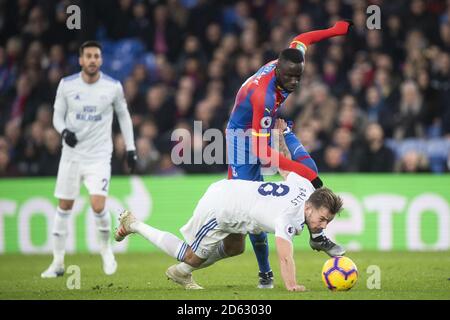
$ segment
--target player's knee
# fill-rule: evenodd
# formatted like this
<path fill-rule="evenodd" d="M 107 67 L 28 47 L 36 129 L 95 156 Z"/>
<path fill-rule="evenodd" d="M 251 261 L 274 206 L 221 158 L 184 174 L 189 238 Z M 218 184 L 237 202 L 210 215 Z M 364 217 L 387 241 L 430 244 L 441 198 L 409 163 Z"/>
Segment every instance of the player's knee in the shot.
<path fill-rule="evenodd" d="M 242 244 L 238 246 L 236 246 L 236 248 L 234 250 L 234 254 L 233 254 L 234 256 L 239 255 L 244 253 L 245 249 L 245 243 Z"/>
<path fill-rule="evenodd" d="M 224 249 L 225 253 L 229 256 L 236 256 L 242 254 L 245 250 L 245 241 L 238 241 L 231 243 L 227 243 Z"/>
<path fill-rule="evenodd" d="M 91 195 L 90 201 L 92 210 L 95 212 L 93 213 L 100 214 L 104 212 L 106 202 L 106 198 L 105 196 L 97 195 Z"/>
<path fill-rule="evenodd" d="M 92 204 L 91 206 L 93 211 L 97 214 L 101 214 L 104 210 L 105 207 L 104 204 Z"/>
<path fill-rule="evenodd" d="M 104 199 L 92 199 L 91 202 L 91 207 L 95 214 L 100 214 L 104 211 L 105 207 L 105 201 L 102 200 Z"/>
<path fill-rule="evenodd" d="M 60 199 L 58 204 L 59 208 L 65 211 L 71 210 L 73 206 L 74 202 L 74 200 L 64 200 Z"/>

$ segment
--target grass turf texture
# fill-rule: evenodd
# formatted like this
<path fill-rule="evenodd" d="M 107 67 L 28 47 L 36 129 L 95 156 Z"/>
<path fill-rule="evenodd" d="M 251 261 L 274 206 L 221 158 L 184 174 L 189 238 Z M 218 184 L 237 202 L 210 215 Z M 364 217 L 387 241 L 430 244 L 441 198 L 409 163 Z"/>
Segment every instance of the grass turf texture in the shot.
<path fill-rule="evenodd" d="M 308 288 L 309 292 L 299 293 L 287 292 L 282 283 L 275 252 L 271 253 L 272 266 L 274 270 L 276 287 L 272 290 L 256 290 L 256 261 L 250 249 L 241 256 L 221 261 L 209 268 L 197 271 L 194 276 L 197 282 L 207 289 L 198 291 L 187 291 L 167 279 L 164 273 L 167 267 L 176 261 L 162 253 L 117 254 L 117 260 L 119 265 L 118 272 L 112 276 L 104 275 L 101 268 L 101 259 L 99 255 L 89 254 L 67 255 L 66 260 L 66 270 L 69 265 L 78 265 L 81 269 L 81 289 L 70 290 L 65 287 L 70 275 L 66 273 L 63 277 L 52 279 L 40 279 L 40 273 L 49 265 L 51 258 L 47 255 L 37 255 L 31 256 L 11 254 L 0 256 L 0 299 L 180 299 L 184 300 L 193 299 L 251 299 L 374 299 L 450 299 L 450 252 L 407 253 L 403 252 L 360 252 L 347 254 L 358 265 L 359 279 L 355 287 L 347 292 L 332 292 L 325 288 L 322 282 L 320 273 L 327 256 L 322 253 L 301 251 L 296 253 L 297 280 Z M 378 265 L 381 269 L 381 290 L 367 290 L 366 282 L 370 276 L 366 272 L 368 265 Z"/>

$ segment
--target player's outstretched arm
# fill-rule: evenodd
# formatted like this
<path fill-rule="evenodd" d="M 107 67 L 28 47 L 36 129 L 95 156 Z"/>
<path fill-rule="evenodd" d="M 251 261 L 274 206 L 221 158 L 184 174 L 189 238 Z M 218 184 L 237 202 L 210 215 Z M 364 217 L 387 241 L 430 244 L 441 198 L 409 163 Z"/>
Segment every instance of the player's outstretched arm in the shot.
<path fill-rule="evenodd" d="M 312 182 L 317 178 L 317 173 L 301 163 L 290 160 L 269 146 L 270 133 L 268 132 L 269 128 L 262 126 L 264 115 L 264 98 L 265 94 L 263 89 L 257 89 L 252 95 L 251 100 L 253 107 L 252 132 L 252 153 L 266 164 L 275 165 L 285 171 L 292 171 Z"/>
<path fill-rule="evenodd" d="M 282 129 L 282 134 L 281 139 L 284 143 L 285 148 L 287 149 L 291 157 L 295 161 L 300 162 L 307 166 L 313 170 L 318 173 L 318 169 L 316 164 L 308 152 L 294 133 L 291 128 L 292 124 L 288 125 L 285 121 L 281 119 L 276 119 L 281 122 L 280 126 Z"/>
<path fill-rule="evenodd" d="M 64 98 L 63 85 L 64 87 L 64 80 L 62 79 L 59 83 L 57 90 L 54 104 L 53 125 L 56 130 L 57 130 L 61 135 L 65 128 L 66 130 L 65 123 L 65 118 L 67 110 L 67 106 L 66 102 Z"/>
<path fill-rule="evenodd" d="M 77 138 L 75 133 L 67 129 L 66 126 L 65 120 L 67 109 L 68 109 L 66 101 L 64 97 L 64 90 L 63 88 L 64 84 L 64 80 L 62 79 L 58 86 L 54 104 L 53 123 L 54 128 L 61 134 L 62 138 L 66 143 L 69 146 L 73 148 L 78 142 Z"/>
<path fill-rule="evenodd" d="M 253 154 L 259 158 L 263 163 L 267 164 L 272 165 L 276 164 L 280 169 L 287 171 L 292 171 L 305 178 L 312 182 L 318 177 L 316 172 L 303 164 L 289 159 L 284 156 L 269 146 L 269 136 L 266 136 L 264 132 L 253 130 L 252 137 L 252 150 Z"/>
<path fill-rule="evenodd" d="M 273 132 L 274 136 L 274 141 L 278 141 L 279 149 L 280 153 L 284 155 L 287 159 L 292 159 L 290 150 L 289 150 L 287 145 L 286 144 L 285 139 L 283 133 L 287 126 L 285 121 L 281 119 L 276 119 L 276 120 Z"/>
<path fill-rule="evenodd" d="M 337 21 L 333 27 L 326 29 L 312 31 L 300 34 L 293 39 L 290 44 L 289 48 L 297 48 L 305 53 L 307 46 L 318 42 L 322 40 L 337 36 L 345 35 L 348 34 L 350 27 L 354 24 L 349 20 L 341 20 Z"/>
<path fill-rule="evenodd" d="M 278 141 L 279 150 L 281 154 L 285 156 L 286 158 L 291 160 L 291 154 L 287 146 L 283 135 L 283 131 L 286 127 L 286 123 L 281 119 L 277 119 L 273 131 L 274 141 Z M 288 175 L 291 171 L 286 171 L 279 168 L 278 167 L 278 171 L 284 180 L 286 180 Z"/>
<path fill-rule="evenodd" d="M 119 82 L 117 89 L 116 97 L 114 102 L 114 106 L 115 110 L 118 120 L 121 131 L 124 138 L 127 152 L 127 163 L 131 173 L 133 173 L 137 160 L 136 150 L 135 146 L 134 139 L 133 127 L 131 117 L 129 113 L 126 101 L 124 97 L 122 85 Z"/>
<path fill-rule="evenodd" d="M 285 286 L 288 291 L 305 291 L 305 287 L 297 284 L 296 277 L 295 264 L 293 256 L 293 250 L 292 243 L 280 237 L 275 237 L 276 245 L 280 266 L 281 273 Z"/>

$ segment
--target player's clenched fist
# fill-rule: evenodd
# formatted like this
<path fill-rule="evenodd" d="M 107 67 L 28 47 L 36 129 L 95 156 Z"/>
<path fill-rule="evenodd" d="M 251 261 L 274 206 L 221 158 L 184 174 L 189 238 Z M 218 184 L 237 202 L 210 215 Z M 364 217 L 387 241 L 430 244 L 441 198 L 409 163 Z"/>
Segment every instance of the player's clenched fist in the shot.
<path fill-rule="evenodd" d="M 306 290 L 305 286 L 301 285 L 297 285 L 293 286 L 288 288 L 287 287 L 288 291 L 295 292 L 305 292 Z"/>
<path fill-rule="evenodd" d="M 62 137 L 66 143 L 68 145 L 73 148 L 77 143 L 78 141 L 74 132 L 67 130 L 69 129 L 64 129 L 62 132 Z"/>
<path fill-rule="evenodd" d="M 136 151 L 132 150 L 133 151 L 127 151 L 127 162 L 128 168 L 129 168 L 131 173 L 133 173 L 136 165 L 137 160 L 137 156 Z"/>
<path fill-rule="evenodd" d="M 338 34 L 343 35 L 348 34 L 348 33 L 353 25 L 353 23 L 351 20 L 347 19 L 343 20 L 341 20 L 336 22 L 334 26 Z"/>

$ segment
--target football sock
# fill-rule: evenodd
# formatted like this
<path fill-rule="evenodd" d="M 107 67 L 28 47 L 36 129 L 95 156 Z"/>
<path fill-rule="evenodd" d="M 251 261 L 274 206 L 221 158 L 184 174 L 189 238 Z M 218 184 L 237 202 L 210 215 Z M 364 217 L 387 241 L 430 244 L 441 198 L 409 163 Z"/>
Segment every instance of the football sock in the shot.
<path fill-rule="evenodd" d="M 171 233 L 159 230 L 139 221 L 131 223 L 130 227 L 132 231 L 138 233 L 152 243 L 165 252 L 169 255 L 181 261 L 184 257 L 184 255 L 188 246 L 186 243 Z"/>
<path fill-rule="evenodd" d="M 271 270 L 268 257 L 269 255 L 269 250 L 267 238 L 267 233 L 263 232 L 259 234 L 250 234 L 249 236 L 256 256 L 260 272 L 267 272 L 271 271 Z"/>
<path fill-rule="evenodd" d="M 100 246 L 100 251 L 102 255 L 110 250 L 111 250 L 110 236 L 111 228 L 111 216 L 109 212 L 105 208 L 102 213 L 97 213 L 93 212 L 93 213 L 95 217 L 95 222 L 97 227 L 98 235 Z"/>
<path fill-rule="evenodd" d="M 193 273 L 191 272 L 199 268 L 195 268 L 188 264 L 184 262 L 180 262 L 176 267 L 178 271 L 184 274 L 188 274 Z"/>
<path fill-rule="evenodd" d="M 53 230 L 52 234 L 53 240 L 53 263 L 57 265 L 63 265 L 64 263 L 65 248 L 67 235 L 68 231 L 68 220 L 70 216 L 71 210 L 63 210 L 57 206 L 54 222 Z"/>

